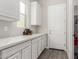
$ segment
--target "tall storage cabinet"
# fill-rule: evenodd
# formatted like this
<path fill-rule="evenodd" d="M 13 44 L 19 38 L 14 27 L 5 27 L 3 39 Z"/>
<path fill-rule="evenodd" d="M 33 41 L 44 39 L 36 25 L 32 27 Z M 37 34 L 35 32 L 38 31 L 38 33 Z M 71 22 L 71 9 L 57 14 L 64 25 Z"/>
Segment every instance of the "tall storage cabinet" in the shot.
<path fill-rule="evenodd" d="M 17 0 L 0 0 L 0 20 L 11 21 L 15 21 L 19 20 L 19 2 L 21 1 Z"/>
<path fill-rule="evenodd" d="M 39 3 L 37 2 L 32 2 L 31 5 L 31 25 L 35 25 L 40 26 L 41 24 L 41 8 Z"/>

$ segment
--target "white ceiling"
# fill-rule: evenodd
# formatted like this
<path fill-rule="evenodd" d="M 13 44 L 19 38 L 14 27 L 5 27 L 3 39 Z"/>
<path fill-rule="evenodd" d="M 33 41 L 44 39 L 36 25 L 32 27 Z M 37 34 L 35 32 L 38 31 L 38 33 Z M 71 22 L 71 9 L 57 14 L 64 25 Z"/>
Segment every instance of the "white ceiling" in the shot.
<path fill-rule="evenodd" d="M 36 1 L 41 2 L 39 3 L 44 3 L 45 5 L 46 1 L 48 5 L 53 5 L 57 4 L 66 3 L 66 0 L 31 0 L 31 2 Z"/>

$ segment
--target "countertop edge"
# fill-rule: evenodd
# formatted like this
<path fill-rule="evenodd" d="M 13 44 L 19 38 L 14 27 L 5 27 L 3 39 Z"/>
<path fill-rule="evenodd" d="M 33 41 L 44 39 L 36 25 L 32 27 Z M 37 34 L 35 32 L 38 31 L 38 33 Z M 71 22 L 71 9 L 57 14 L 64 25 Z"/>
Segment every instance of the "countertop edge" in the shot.
<path fill-rule="evenodd" d="M 23 40 L 12 43 L 2 46 L 0 46 L 0 51 L 11 47 L 15 46 L 19 44 L 21 44 L 25 42 L 30 41 L 39 37 L 47 34 L 48 33 L 44 33 L 40 34 L 33 34 L 37 36 L 32 37 L 31 36 L 34 36 L 32 35 L 29 36 L 32 38 L 27 38 L 29 39 L 26 38 Z M 26 36 L 25 34 L 24 38 Z M 17 37 L 17 36 L 16 35 L 16 37 Z M 13 38 L 13 37 L 12 36 L 12 38 Z M 6 39 L 7 39 L 7 38 L 6 37 Z"/>

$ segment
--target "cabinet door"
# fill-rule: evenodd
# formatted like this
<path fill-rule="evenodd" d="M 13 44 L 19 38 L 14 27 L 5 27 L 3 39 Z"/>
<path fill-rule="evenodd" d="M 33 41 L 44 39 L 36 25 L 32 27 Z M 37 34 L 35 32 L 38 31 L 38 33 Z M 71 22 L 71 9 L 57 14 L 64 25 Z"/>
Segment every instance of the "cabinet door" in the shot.
<path fill-rule="evenodd" d="M 21 59 L 21 52 L 19 52 L 15 54 L 8 58 L 6 59 Z"/>
<path fill-rule="evenodd" d="M 31 25 L 39 25 L 40 27 L 41 24 L 41 20 L 40 22 L 41 18 L 40 15 L 41 17 L 41 10 L 40 5 L 36 2 L 32 2 L 31 5 Z"/>
<path fill-rule="evenodd" d="M 45 49 L 47 46 L 47 37 L 45 37 Z"/>
<path fill-rule="evenodd" d="M 33 43 L 32 46 L 32 59 L 37 59 L 37 42 L 35 43 Z"/>
<path fill-rule="evenodd" d="M 45 41 L 43 37 L 42 38 L 42 51 L 43 51 L 45 47 L 44 44 L 45 46 Z"/>
<path fill-rule="evenodd" d="M 41 37 L 38 41 L 38 57 L 41 53 L 42 51 L 42 44 Z"/>
<path fill-rule="evenodd" d="M 44 48 L 46 48 L 47 43 L 47 39 L 45 35 L 44 37 Z"/>
<path fill-rule="evenodd" d="M 44 50 L 45 49 L 47 44 L 47 39 L 45 34 L 43 37 L 42 35 L 42 50 Z"/>
<path fill-rule="evenodd" d="M 21 1 L 17 0 L 0 0 L 0 20 L 7 20 L 12 21 L 16 21 L 16 19 L 19 20 L 19 2 Z M 6 19 L 7 18 L 9 19 Z"/>
<path fill-rule="evenodd" d="M 31 46 L 27 47 L 26 48 L 22 50 L 22 59 L 31 59 Z"/>

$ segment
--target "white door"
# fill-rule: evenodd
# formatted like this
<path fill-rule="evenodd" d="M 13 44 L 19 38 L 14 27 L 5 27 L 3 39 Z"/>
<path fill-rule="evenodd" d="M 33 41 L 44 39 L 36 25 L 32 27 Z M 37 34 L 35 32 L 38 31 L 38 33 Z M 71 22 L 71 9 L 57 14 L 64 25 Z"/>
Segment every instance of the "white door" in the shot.
<path fill-rule="evenodd" d="M 9 59 L 21 59 L 21 52 L 19 52 L 15 54 L 8 58 Z"/>
<path fill-rule="evenodd" d="M 27 47 L 26 48 L 22 50 L 22 59 L 31 59 L 31 46 Z"/>
<path fill-rule="evenodd" d="M 49 37 L 49 48 L 52 48 L 65 50 L 66 48 L 66 8 L 65 4 L 56 4 L 58 5 L 54 5 L 48 6 L 48 34 L 49 32 L 48 37 L 49 35 L 48 39 Z"/>

